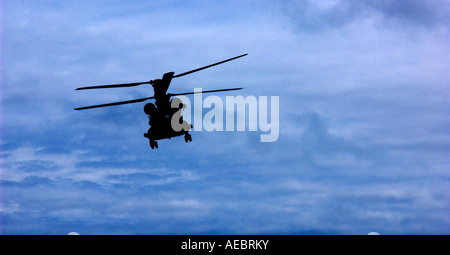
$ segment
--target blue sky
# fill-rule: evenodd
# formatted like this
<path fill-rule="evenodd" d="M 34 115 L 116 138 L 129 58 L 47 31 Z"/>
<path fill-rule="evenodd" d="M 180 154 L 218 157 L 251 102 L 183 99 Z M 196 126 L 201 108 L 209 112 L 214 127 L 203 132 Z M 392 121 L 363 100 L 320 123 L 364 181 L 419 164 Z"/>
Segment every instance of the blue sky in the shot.
<path fill-rule="evenodd" d="M 449 2 L 441 0 L 429 1 L 345 1 L 333 0 L 319 1 L 180 1 L 18 1 L 1 1 L 1 115 L 0 234 L 7 234 L 161 234 L 366 234 L 370 232 L 385 234 L 450 234 L 449 118 L 450 60 Z M 148 130 L 147 118 L 142 109 L 145 103 L 75 112 L 74 107 L 152 96 L 151 90 L 145 86 L 129 89 L 90 91 L 73 91 L 77 87 L 101 84 L 143 81 L 158 78 L 170 70 L 179 73 L 244 53 L 250 54 L 244 58 L 174 80 L 169 90 L 173 93 L 190 91 L 197 86 L 205 90 L 232 87 L 245 87 L 238 95 L 280 96 L 280 136 L 276 143 L 259 143 L 260 132 L 192 132 L 193 142 L 186 145 L 183 138 L 160 141 L 158 150 L 151 150 L 142 134 Z"/>

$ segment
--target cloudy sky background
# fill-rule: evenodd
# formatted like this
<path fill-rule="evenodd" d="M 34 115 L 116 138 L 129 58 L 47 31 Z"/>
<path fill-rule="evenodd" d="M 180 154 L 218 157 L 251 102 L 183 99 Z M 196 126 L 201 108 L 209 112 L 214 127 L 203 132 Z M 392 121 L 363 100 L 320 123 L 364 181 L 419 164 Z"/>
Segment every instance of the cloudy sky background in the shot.
<path fill-rule="evenodd" d="M 0 234 L 66 234 L 74 231 L 83 234 L 366 234 L 373 231 L 383 234 L 450 234 L 450 133 L 450 75 L 448 71 L 450 60 L 450 2 L 445 0 L 367 1 L 188 1 L 18 1 L 1 1 L 1 113 Z M 151 150 L 142 134 L 148 130 L 147 118 L 142 109 L 145 103 L 75 112 L 74 107 L 152 96 L 150 87 L 93 91 L 74 91 L 76 87 L 101 84 L 143 81 L 158 78 L 170 70 L 179 73 L 244 53 L 250 54 L 242 59 L 174 80 L 169 92 L 187 92 L 198 86 L 204 90 L 232 87 L 245 87 L 233 95 L 280 96 L 280 136 L 276 143 L 259 143 L 260 132 L 192 132 L 193 142 L 186 145 L 183 138 L 159 141 L 159 150 Z"/>

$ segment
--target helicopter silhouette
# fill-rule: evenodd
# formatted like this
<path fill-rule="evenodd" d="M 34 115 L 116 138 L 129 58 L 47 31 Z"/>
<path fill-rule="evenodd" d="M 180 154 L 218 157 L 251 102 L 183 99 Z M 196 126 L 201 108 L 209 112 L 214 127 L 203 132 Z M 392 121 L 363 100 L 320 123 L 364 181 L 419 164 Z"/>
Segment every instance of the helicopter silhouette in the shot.
<path fill-rule="evenodd" d="M 185 142 L 192 142 L 192 136 L 188 133 L 193 127 L 192 125 L 183 120 L 182 116 L 180 116 L 179 121 L 185 128 L 178 130 L 174 130 L 171 121 L 175 113 L 186 106 L 177 98 L 170 100 L 171 97 L 182 95 L 186 95 L 198 93 L 209 93 L 229 91 L 243 89 L 241 88 L 234 88 L 211 90 L 197 92 L 175 93 L 167 93 L 167 91 L 173 78 L 177 78 L 196 72 L 239 58 L 246 56 L 248 54 L 244 54 L 218 62 L 179 74 L 176 75 L 172 72 L 165 73 L 162 78 L 143 82 L 104 85 L 81 87 L 75 90 L 79 90 L 132 87 L 147 84 L 152 85 L 154 92 L 154 96 L 131 100 L 95 105 L 76 108 L 73 110 L 82 110 L 128 104 L 143 102 L 147 100 L 154 99 L 156 103 L 147 103 L 144 107 L 144 112 L 148 115 L 150 128 L 148 130 L 144 135 L 149 141 L 151 149 L 158 148 L 157 140 L 168 139 L 175 137 L 184 135 Z M 173 103 L 179 108 L 172 108 Z"/>

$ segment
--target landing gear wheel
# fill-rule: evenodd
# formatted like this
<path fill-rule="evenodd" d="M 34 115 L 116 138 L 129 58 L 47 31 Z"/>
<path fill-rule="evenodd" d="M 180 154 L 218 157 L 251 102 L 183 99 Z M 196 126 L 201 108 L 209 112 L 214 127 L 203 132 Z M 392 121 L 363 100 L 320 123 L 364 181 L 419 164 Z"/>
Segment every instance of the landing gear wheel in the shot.
<path fill-rule="evenodd" d="M 156 148 L 158 148 L 158 143 L 157 142 L 153 140 L 149 140 L 150 147 L 153 149 Z"/>
<path fill-rule="evenodd" d="M 184 138 L 185 138 L 185 142 L 187 143 L 188 142 L 192 142 L 192 138 L 190 134 L 187 133 Z"/>

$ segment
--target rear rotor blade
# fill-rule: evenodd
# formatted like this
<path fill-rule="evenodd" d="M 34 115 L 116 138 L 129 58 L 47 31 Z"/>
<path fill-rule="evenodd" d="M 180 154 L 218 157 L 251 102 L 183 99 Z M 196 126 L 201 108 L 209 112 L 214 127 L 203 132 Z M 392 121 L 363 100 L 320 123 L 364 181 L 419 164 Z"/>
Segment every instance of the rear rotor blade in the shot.
<path fill-rule="evenodd" d="M 112 103 L 104 104 L 89 106 L 77 108 L 73 109 L 75 110 L 82 110 L 96 108 L 111 106 L 126 104 L 136 103 L 145 101 L 150 99 L 154 99 L 154 97 L 146 97 L 148 98 L 143 98 L 139 99 L 131 100 L 116 102 Z"/>
<path fill-rule="evenodd" d="M 184 95 L 195 94 L 206 93 L 221 92 L 225 91 L 240 90 L 244 88 L 231 88 L 230 89 L 226 89 L 212 90 L 204 91 L 192 92 L 180 93 L 172 94 L 170 93 L 167 95 L 172 96 Z"/>
<path fill-rule="evenodd" d="M 154 81 L 144 81 L 146 82 L 128 83 L 120 84 L 104 85 L 94 86 L 82 87 L 75 89 L 78 90 L 93 89 L 110 88 L 128 87 L 138 86 L 139 85 L 146 84 L 150 84 Z"/>
<path fill-rule="evenodd" d="M 196 69 L 173 76 L 173 78 L 181 77 L 182 76 L 196 72 L 210 67 L 224 63 L 247 55 L 249 54 L 245 54 L 235 57 L 219 62 L 206 66 Z"/>

